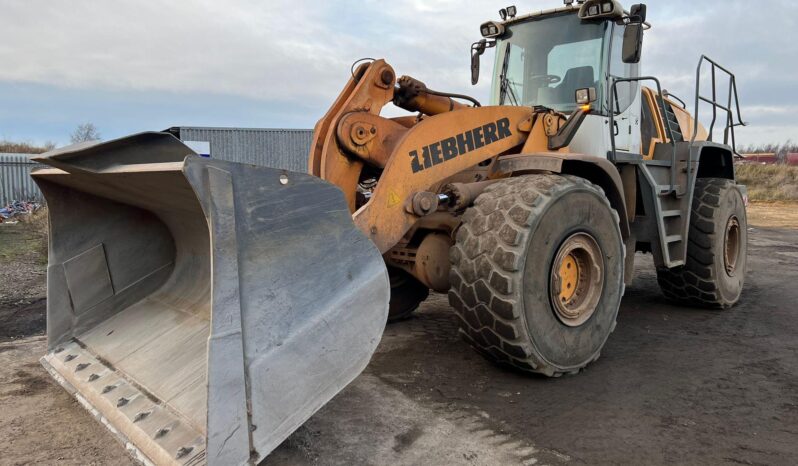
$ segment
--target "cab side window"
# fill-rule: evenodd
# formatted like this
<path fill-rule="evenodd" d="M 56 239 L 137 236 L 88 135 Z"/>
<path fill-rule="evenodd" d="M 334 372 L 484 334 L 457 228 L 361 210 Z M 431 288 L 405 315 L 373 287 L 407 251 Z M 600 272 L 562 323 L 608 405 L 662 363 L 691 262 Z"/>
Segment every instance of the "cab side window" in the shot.
<path fill-rule="evenodd" d="M 625 26 L 614 24 L 611 42 L 610 64 L 609 71 L 611 80 L 619 78 L 633 78 L 639 76 L 639 64 L 632 64 L 624 63 L 622 59 L 623 38 L 624 36 Z M 614 100 L 610 102 L 612 108 L 617 113 L 622 113 L 627 110 L 632 103 L 639 89 L 639 82 L 624 82 L 617 84 Z"/>

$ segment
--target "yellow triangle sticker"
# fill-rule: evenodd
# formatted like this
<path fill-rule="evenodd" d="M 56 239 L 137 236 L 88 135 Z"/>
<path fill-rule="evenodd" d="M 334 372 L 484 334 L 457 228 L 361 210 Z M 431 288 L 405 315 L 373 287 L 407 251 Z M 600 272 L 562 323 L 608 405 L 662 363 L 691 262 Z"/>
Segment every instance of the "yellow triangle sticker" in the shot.
<path fill-rule="evenodd" d="M 391 208 L 401 203 L 401 199 L 395 192 L 391 191 L 389 192 L 388 201 L 388 208 Z"/>

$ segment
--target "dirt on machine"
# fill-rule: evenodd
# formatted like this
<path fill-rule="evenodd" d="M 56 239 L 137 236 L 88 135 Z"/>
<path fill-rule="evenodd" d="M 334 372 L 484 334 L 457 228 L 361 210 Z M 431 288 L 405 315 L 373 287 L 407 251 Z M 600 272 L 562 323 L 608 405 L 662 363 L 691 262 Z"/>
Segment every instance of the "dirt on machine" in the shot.
<path fill-rule="evenodd" d="M 693 113 L 684 101 L 662 89 L 658 79 L 640 75 L 644 31 L 650 29 L 645 4 L 625 9 L 615 0 L 590 0 L 525 15 L 503 8 L 502 19 L 480 25 L 482 39 L 472 45 L 472 82 L 479 78 L 480 58 L 488 47 L 496 50 L 493 82 L 487 106 L 469 96 L 433 90 L 415 78 L 398 75 L 385 60 L 364 60 L 316 126 L 306 174 L 201 157 L 167 131 L 143 133 L 107 142 L 73 145 L 36 158 L 51 167 L 33 173 L 51 208 L 47 304 L 48 353 L 41 360 L 53 377 L 116 435 L 141 462 L 159 464 L 257 464 L 364 369 L 380 340 L 386 322 L 408 318 L 431 292 L 447 293 L 464 339 L 489 359 L 518 370 L 555 377 L 578 372 L 597 359 L 614 328 L 625 286 L 635 278 L 635 252 L 652 253 L 663 293 L 676 302 L 698 308 L 730 308 L 741 298 L 747 253 L 746 190 L 734 180 L 735 128 L 741 124 L 735 75 L 704 55 L 698 63 Z M 408 116 L 387 118 L 380 115 L 388 103 L 408 111 Z"/>

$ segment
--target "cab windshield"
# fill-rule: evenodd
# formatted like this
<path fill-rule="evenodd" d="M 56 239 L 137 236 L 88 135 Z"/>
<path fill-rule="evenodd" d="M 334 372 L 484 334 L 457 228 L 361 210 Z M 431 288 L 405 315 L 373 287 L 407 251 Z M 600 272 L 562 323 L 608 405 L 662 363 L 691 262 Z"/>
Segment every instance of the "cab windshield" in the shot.
<path fill-rule="evenodd" d="M 609 22 L 583 23 L 576 14 L 570 13 L 557 16 L 547 16 L 509 26 L 498 43 L 491 102 L 495 105 L 544 106 L 565 113 L 572 113 L 576 108 L 575 93 L 578 89 L 595 87 L 598 93 L 598 102 L 602 101 L 602 77 L 604 58 L 604 38 Z"/>

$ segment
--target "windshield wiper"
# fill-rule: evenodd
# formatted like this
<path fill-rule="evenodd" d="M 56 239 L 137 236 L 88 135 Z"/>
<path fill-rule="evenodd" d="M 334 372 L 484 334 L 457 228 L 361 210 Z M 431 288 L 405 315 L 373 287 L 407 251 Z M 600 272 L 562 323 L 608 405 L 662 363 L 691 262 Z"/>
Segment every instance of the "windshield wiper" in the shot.
<path fill-rule="evenodd" d="M 511 100 L 512 105 L 519 106 L 519 102 L 513 86 L 517 84 L 507 78 L 503 77 L 501 80 L 501 94 L 500 101 L 503 105 L 505 96 L 509 96 Z"/>
<path fill-rule="evenodd" d="M 511 95 L 511 98 L 515 101 L 514 105 L 518 105 L 516 97 L 513 90 L 509 86 L 509 80 L 507 77 L 507 73 L 512 45 L 508 44 L 505 50 L 502 64 L 502 68 L 500 76 L 500 86 L 499 105 L 503 105 L 505 101 L 505 98 L 508 93 L 508 88 Z"/>

